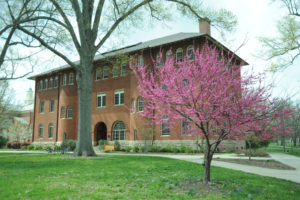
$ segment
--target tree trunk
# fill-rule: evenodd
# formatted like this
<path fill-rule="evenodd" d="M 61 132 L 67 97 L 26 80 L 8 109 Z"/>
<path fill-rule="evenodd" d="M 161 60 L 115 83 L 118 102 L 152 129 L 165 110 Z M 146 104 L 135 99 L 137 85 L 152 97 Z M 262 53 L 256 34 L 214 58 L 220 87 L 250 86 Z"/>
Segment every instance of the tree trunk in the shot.
<path fill-rule="evenodd" d="M 91 57 L 85 57 L 81 59 L 81 64 L 82 68 L 77 69 L 76 77 L 78 88 L 78 128 L 77 143 L 76 148 L 74 152 L 74 156 L 96 156 L 92 144 L 92 130 L 91 126 L 92 114 L 92 89 L 93 77 L 92 72 L 93 66 Z"/>
<path fill-rule="evenodd" d="M 210 172 L 212 157 L 213 155 L 211 151 L 211 147 L 207 147 L 207 151 L 205 151 L 204 160 L 204 180 L 203 180 L 205 184 L 208 184 L 210 181 Z"/>

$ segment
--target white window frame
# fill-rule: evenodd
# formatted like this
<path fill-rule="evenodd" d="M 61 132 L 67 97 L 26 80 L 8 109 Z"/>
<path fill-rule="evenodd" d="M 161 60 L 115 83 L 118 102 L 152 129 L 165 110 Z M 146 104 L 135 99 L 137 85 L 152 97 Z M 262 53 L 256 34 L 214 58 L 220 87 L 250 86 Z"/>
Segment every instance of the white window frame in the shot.
<path fill-rule="evenodd" d="M 50 78 L 49 80 L 49 84 L 48 88 L 51 89 L 49 88 L 53 88 L 53 78 Z"/>
<path fill-rule="evenodd" d="M 43 138 L 43 126 L 41 123 L 39 126 L 38 138 Z"/>
<path fill-rule="evenodd" d="M 39 90 L 43 90 L 43 80 L 40 80 L 39 85 Z"/>
<path fill-rule="evenodd" d="M 52 138 L 53 138 L 53 132 L 54 128 L 53 123 L 50 123 L 48 127 L 48 138 Z M 50 133 L 51 133 L 51 137 L 50 137 Z"/>
<path fill-rule="evenodd" d="M 161 136 L 170 136 L 170 126 L 169 119 L 168 115 L 164 115 L 162 120 L 161 121 Z M 168 128 L 164 130 L 168 130 L 168 131 L 167 135 L 166 132 L 165 134 L 163 129 L 164 124 L 167 124 Z"/>
<path fill-rule="evenodd" d="M 136 102 L 135 99 L 132 99 L 132 103 L 131 101 L 132 107 L 132 111 L 131 109 L 132 113 L 135 113 L 136 106 Z"/>
<path fill-rule="evenodd" d="M 178 62 L 182 62 L 183 60 L 183 49 L 182 48 L 178 48 L 176 51 L 176 60 L 177 64 Z M 181 61 L 179 61 L 179 59 L 178 54 L 181 53 Z"/>
<path fill-rule="evenodd" d="M 139 97 L 138 100 L 138 112 L 144 112 L 144 99 L 141 97 Z"/>
<path fill-rule="evenodd" d="M 140 55 L 139 58 L 139 67 L 143 67 L 144 63 L 144 59 L 142 55 Z"/>
<path fill-rule="evenodd" d="M 112 71 L 113 73 L 113 78 L 115 78 L 119 77 L 120 73 L 119 75 L 119 67 L 118 66 L 114 66 Z M 117 73 L 118 74 L 115 73 L 116 71 Z"/>
<path fill-rule="evenodd" d="M 44 113 L 45 111 L 45 102 L 46 101 L 42 100 L 40 102 L 40 113 Z"/>
<path fill-rule="evenodd" d="M 115 90 L 114 93 L 114 105 L 118 106 L 119 105 L 124 105 L 125 101 L 125 94 L 124 89 L 117 89 L 119 90 Z M 118 104 L 116 104 L 116 95 L 118 95 Z M 121 97 L 123 93 L 123 102 L 122 104 L 121 102 L 122 97 L 121 99 Z"/>
<path fill-rule="evenodd" d="M 44 88 L 45 90 L 48 89 L 48 79 L 45 79 L 44 84 Z"/>
<path fill-rule="evenodd" d="M 66 110 L 64 106 L 62 106 L 60 110 L 61 110 L 60 114 L 60 118 L 63 119 L 65 119 L 65 115 L 66 111 L 65 113 Z"/>
<path fill-rule="evenodd" d="M 64 87 L 67 83 L 67 75 L 65 74 L 64 73 L 63 78 L 62 84 Z"/>
<path fill-rule="evenodd" d="M 74 73 L 70 73 L 69 76 L 68 85 L 74 85 Z"/>
<path fill-rule="evenodd" d="M 194 61 L 194 49 L 193 45 L 189 45 L 187 48 L 187 49 L 186 53 L 189 58 L 188 57 L 189 61 Z M 192 55 L 190 58 L 189 51 L 193 52 L 192 53 L 191 55 Z"/>
<path fill-rule="evenodd" d="M 103 108 L 106 107 L 106 94 L 105 92 L 100 92 L 98 93 L 97 94 L 97 102 L 96 100 L 97 106 L 95 107 L 99 108 Z M 98 102 L 98 98 L 101 98 L 101 105 L 98 104 L 99 100 Z M 105 101 L 102 100 L 105 98 Z M 105 104 L 103 103 L 104 101 L 105 103 Z"/>
<path fill-rule="evenodd" d="M 102 71 L 100 67 L 99 66 L 96 70 L 95 75 L 95 79 L 96 81 L 101 80 L 101 71 Z M 99 75 L 99 76 L 98 77 L 98 75 Z"/>
<path fill-rule="evenodd" d="M 189 124 L 186 126 L 191 126 L 191 122 L 189 121 L 185 118 L 184 117 L 181 121 L 181 135 L 185 136 L 189 136 L 192 134 L 190 133 L 186 133 L 186 130 L 188 130 L 188 129 L 184 129 L 184 125 L 183 127 L 184 123 L 185 123 Z"/>
<path fill-rule="evenodd" d="M 121 76 L 126 76 L 127 74 L 127 65 L 125 63 L 121 65 Z M 125 70 L 124 68 L 125 66 Z"/>
<path fill-rule="evenodd" d="M 122 121 L 116 121 L 118 122 L 114 123 L 113 129 L 112 133 L 113 131 L 113 136 L 112 140 L 126 140 L 126 126 L 124 122 Z M 122 123 L 124 126 L 124 128 L 122 129 L 117 129 L 117 130 L 115 129 L 118 123 Z M 121 137 L 122 135 L 122 139 Z"/>
<path fill-rule="evenodd" d="M 55 76 L 54 81 L 54 88 L 57 88 L 59 83 L 59 77 L 57 76 Z"/>
<path fill-rule="evenodd" d="M 70 106 L 68 107 L 67 108 L 67 119 L 72 119 L 73 115 L 73 110 L 71 106 Z"/>
<path fill-rule="evenodd" d="M 109 68 L 108 67 L 104 67 L 103 70 L 103 79 L 108 79 L 109 77 Z M 105 77 L 105 75 L 107 72 L 107 77 Z"/>
<path fill-rule="evenodd" d="M 49 112 L 54 112 L 55 108 L 55 100 L 53 99 L 50 100 Z M 53 111 L 52 108 L 52 101 L 53 103 Z"/>

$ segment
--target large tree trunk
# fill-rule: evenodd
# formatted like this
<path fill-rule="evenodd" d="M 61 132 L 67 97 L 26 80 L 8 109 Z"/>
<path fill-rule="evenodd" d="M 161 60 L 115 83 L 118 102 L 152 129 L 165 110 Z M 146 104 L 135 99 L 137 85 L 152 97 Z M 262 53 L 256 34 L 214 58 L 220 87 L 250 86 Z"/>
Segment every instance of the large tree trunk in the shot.
<path fill-rule="evenodd" d="M 92 84 L 93 80 L 92 71 L 93 67 L 92 60 L 91 56 L 86 56 L 88 57 L 81 58 L 81 65 L 82 67 L 77 70 L 76 76 L 78 88 L 78 103 L 79 107 L 78 114 L 78 132 L 77 143 L 76 148 L 74 152 L 74 156 L 94 156 L 96 155 L 93 149 L 92 142 L 92 131 L 91 127 L 92 111 Z"/>

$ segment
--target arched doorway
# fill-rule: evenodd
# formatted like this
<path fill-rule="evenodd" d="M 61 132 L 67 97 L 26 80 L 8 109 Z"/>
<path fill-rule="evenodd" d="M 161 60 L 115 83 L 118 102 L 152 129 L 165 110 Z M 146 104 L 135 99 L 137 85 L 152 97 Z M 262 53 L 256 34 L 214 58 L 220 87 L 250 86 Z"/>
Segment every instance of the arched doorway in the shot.
<path fill-rule="evenodd" d="M 107 140 L 107 128 L 105 124 L 106 123 L 101 122 L 96 125 L 96 129 L 95 131 L 96 135 L 95 140 L 96 138 L 96 142 L 98 145 L 99 140 Z"/>

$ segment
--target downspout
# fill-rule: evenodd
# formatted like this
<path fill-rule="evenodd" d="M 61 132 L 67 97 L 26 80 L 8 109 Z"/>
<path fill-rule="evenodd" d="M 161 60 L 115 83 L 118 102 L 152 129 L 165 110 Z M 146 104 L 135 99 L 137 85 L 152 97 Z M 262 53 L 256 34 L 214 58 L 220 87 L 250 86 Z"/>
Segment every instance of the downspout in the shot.
<path fill-rule="evenodd" d="M 56 124 L 56 141 L 55 141 L 57 144 L 58 140 L 58 135 L 59 119 L 59 113 L 60 97 L 60 73 L 58 76 L 58 80 L 57 95 L 58 99 L 57 108 L 57 117 L 56 121 L 57 119 Z"/>

